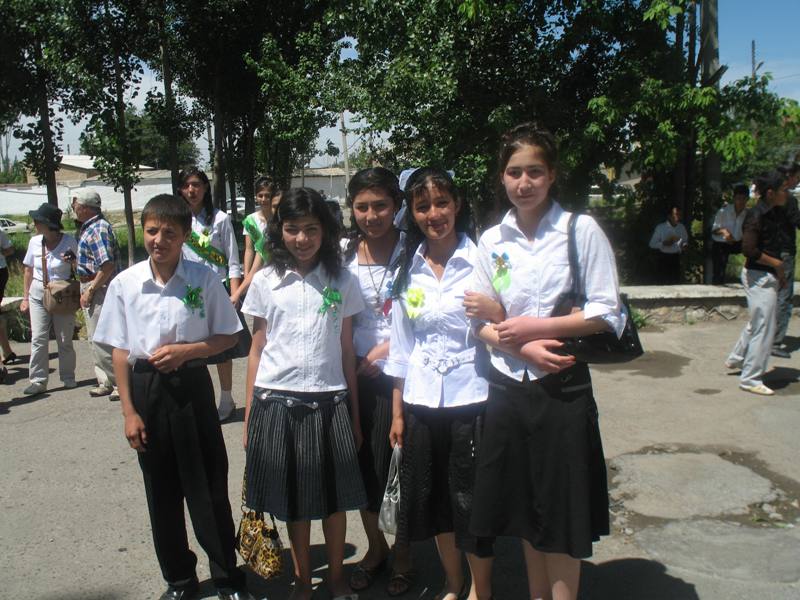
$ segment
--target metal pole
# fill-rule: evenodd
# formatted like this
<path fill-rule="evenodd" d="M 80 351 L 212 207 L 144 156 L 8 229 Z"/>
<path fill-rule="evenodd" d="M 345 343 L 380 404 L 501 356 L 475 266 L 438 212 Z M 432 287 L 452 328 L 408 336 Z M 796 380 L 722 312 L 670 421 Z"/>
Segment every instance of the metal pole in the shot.
<path fill-rule="evenodd" d="M 350 175 L 349 166 L 349 162 L 347 140 L 344 116 L 344 110 L 340 114 L 340 119 L 343 149 L 344 167 L 344 186 L 346 191 L 348 187 Z"/>

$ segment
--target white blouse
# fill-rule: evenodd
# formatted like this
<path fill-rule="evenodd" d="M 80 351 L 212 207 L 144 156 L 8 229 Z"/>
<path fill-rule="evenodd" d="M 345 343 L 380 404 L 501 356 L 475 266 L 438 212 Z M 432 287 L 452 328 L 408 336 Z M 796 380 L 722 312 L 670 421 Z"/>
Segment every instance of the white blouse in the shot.
<path fill-rule="evenodd" d="M 298 273 L 289 269 L 280 277 L 271 265 L 261 270 L 254 277 L 242 308 L 242 313 L 265 319 L 267 328 L 266 339 L 255 380 L 255 386 L 271 389 L 304 392 L 330 392 L 348 388 L 342 366 L 341 327 L 343 319 L 363 310 L 364 305 L 356 278 L 344 268 L 338 278 L 330 278 L 320 263 L 304 278 Z M 338 292 L 339 299 L 332 302 L 333 292 Z"/>
<path fill-rule="evenodd" d="M 564 211 L 557 202 L 554 202 L 539 224 L 534 239 L 529 240 L 518 226 L 515 210 L 508 211 L 501 223 L 485 231 L 479 241 L 475 278 L 476 284 L 475 290 L 500 302 L 506 311 L 506 317 L 527 316 L 542 318 L 551 316 L 561 295 L 570 291 L 572 284 L 568 255 L 568 224 L 571 213 Z M 593 218 L 587 215 L 580 215 L 576 221 L 575 235 L 582 288 L 587 299 L 583 309 L 585 319 L 601 317 L 618 336 L 622 334 L 627 316 L 622 312 L 614 254 L 606 236 Z M 526 372 L 532 381 L 543 377 L 548 373 L 492 347 L 491 354 L 492 365 L 507 376 L 522 381 Z"/>
<path fill-rule="evenodd" d="M 242 278 L 243 274 L 239 256 L 239 250 L 230 217 L 225 212 L 215 209 L 211 225 L 206 223 L 206 214 L 204 209 L 196 216 L 192 215 L 192 230 L 199 235 L 208 235 L 210 245 L 218 249 L 224 253 L 228 261 L 227 268 L 207 261 L 198 256 L 188 245 L 184 244 L 183 249 L 183 257 L 189 261 L 200 262 L 215 271 L 221 280 L 228 278 Z"/>
<path fill-rule="evenodd" d="M 75 238 L 67 234 L 62 234 L 62 238 L 58 245 L 51 251 L 46 251 L 46 260 L 48 280 L 65 280 L 70 278 L 72 270 L 71 263 L 62 259 L 64 253 L 70 250 L 77 256 L 78 245 Z M 42 261 L 43 235 L 39 234 L 30 238 L 26 254 L 23 260 L 23 265 L 33 269 L 33 279 L 43 283 Z"/>
<path fill-rule="evenodd" d="M 461 234 L 458 246 L 446 265 L 440 281 L 424 258 L 426 243 L 422 243 L 413 257 L 409 273 L 409 284 L 402 296 L 393 306 L 389 357 L 384 368 L 386 375 L 405 379 L 403 397 L 403 402 L 431 407 L 454 407 L 485 401 L 488 393 L 487 381 L 478 375 L 475 368 L 476 340 L 471 333 L 470 323 L 463 306 L 464 292 L 474 289 L 473 266 L 477 257 L 477 247 L 466 235 Z"/>
<path fill-rule="evenodd" d="M 219 334 L 233 334 L 243 329 L 238 316 L 221 282 L 213 271 L 201 264 L 181 259 L 171 279 L 164 286 L 157 282 L 153 275 L 149 259 L 139 262 L 116 276 L 109 285 L 93 341 L 128 351 L 131 365 L 138 359 L 147 359 L 159 348 L 167 344 L 199 342 Z M 193 306 L 185 300 L 189 287 L 197 289 L 199 293 Z"/>
<path fill-rule="evenodd" d="M 355 354 L 360 357 L 365 357 L 373 347 L 389 340 L 391 328 L 392 290 L 395 275 L 400 265 L 399 260 L 404 241 L 404 234 L 401 234 L 390 258 L 388 268 L 382 265 L 360 265 L 357 251 L 353 258 L 347 265 L 348 270 L 355 275 L 359 283 L 365 308 L 353 316 L 353 331 Z M 379 360 L 376 363 L 382 370 L 386 360 Z"/>

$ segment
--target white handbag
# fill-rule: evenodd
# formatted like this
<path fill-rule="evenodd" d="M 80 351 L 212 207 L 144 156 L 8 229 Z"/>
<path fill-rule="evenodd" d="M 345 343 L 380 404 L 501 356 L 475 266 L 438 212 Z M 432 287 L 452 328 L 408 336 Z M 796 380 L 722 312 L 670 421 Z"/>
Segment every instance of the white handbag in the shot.
<path fill-rule="evenodd" d="M 400 480 L 399 471 L 402 458 L 402 449 L 399 445 L 395 445 L 390 462 L 387 485 L 385 491 L 379 514 L 378 526 L 381 531 L 394 535 L 397 533 L 397 526 L 400 497 Z"/>

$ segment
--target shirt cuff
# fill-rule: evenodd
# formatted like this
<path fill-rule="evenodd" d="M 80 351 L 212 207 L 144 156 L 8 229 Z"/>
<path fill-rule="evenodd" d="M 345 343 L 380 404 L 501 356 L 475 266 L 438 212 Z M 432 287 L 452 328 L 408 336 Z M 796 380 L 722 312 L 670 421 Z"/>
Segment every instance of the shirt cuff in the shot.
<path fill-rule="evenodd" d="M 605 304 L 589 302 L 584 307 L 584 318 L 588 319 L 600 317 L 603 321 L 607 323 L 611 331 L 613 331 L 618 338 L 620 338 L 624 330 L 628 316 L 624 306 L 620 301 L 620 310 L 615 310 Z"/>
<path fill-rule="evenodd" d="M 391 356 L 387 359 L 383 369 L 384 374 L 393 377 L 405 379 L 408 368 L 408 364 L 397 360 L 393 360 Z"/>

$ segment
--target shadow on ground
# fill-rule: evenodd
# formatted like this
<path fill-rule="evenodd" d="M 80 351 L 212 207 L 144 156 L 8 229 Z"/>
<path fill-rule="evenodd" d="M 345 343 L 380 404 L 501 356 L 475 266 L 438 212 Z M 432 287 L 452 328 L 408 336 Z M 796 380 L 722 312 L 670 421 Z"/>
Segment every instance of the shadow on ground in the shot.
<path fill-rule="evenodd" d="M 684 368 L 690 363 L 689 357 L 659 350 L 649 351 L 645 347 L 645 353 L 637 359 L 627 363 L 605 364 L 593 364 L 591 369 L 605 372 L 626 371 L 632 374 L 655 378 L 673 378 L 681 376 Z"/>

